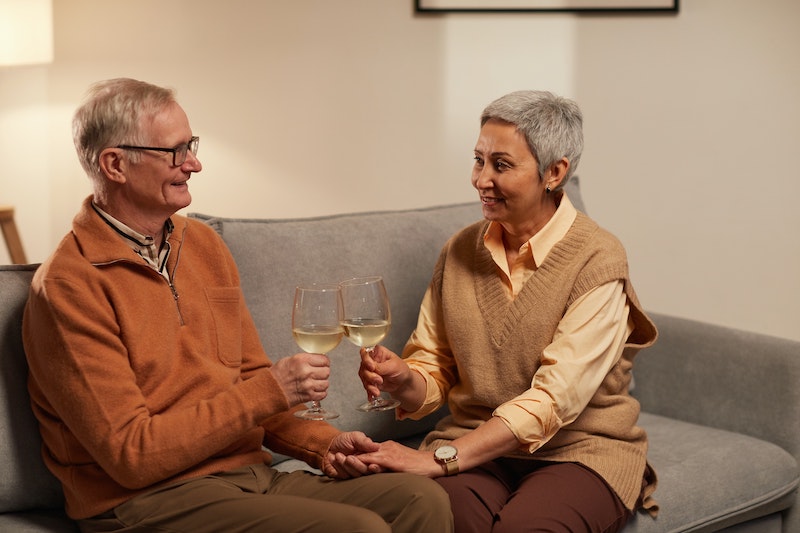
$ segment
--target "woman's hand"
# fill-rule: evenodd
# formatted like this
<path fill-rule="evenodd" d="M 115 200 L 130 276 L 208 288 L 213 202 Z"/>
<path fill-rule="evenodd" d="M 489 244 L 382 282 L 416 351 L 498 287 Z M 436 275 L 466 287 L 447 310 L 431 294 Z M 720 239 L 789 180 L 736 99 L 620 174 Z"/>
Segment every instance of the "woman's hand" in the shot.
<path fill-rule="evenodd" d="M 370 397 L 378 397 L 382 390 L 391 394 L 400 392 L 407 386 L 411 379 L 411 370 L 405 361 L 392 351 L 379 345 L 369 351 L 365 348 L 360 349 L 361 363 L 358 373 L 364 387 Z"/>
<path fill-rule="evenodd" d="M 433 478 L 444 475 L 443 467 L 435 461 L 433 452 L 413 449 L 392 441 L 381 442 L 377 451 L 363 454 L 359 456 L 360 461 L 371 468 L 378 466 L 384 471 L 406 472 Z"/>

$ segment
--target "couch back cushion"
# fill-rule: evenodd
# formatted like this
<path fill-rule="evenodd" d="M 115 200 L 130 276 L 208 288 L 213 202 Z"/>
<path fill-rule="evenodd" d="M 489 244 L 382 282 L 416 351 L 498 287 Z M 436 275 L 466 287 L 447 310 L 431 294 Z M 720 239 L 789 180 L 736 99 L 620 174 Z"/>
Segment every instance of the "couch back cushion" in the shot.
<path fill-rule="evenodd" d="M 415 325 L 419 305 L 442 245 L 458 229 L 481 218 L 480 205 L 473 203 L 403 211 L 367 213 L 292 220 L 242 220 L 193 215 L 204 219 L 218 230 L 230 248 L 240 269 L 243 289 L 267 353 L 275 359 L 299 352 L 291 337 L 291 310 L 294 288 L 298 283 L 335 281 L 356 276 L 379 274 L 385 277 L 393 311 L 393 328 L 384 344 L 396 351 L 400 350 Z M 27 365 L 21 339 L 22 314 L 36 265 L 0 265 L 0 513 L 40 508 L 63 508 L 63 493 L 59 482 L 46 468 L 41 458 L 41 440 L 27 390 Z M 377 439 L 406 437 L 428 429 L 435 420 L 395 423 L 392 413 L 375 414 L 358 412 L 353 407 L 363 401 L 364 393 L 356 374 L 358 363 L 357 348 L 344 341 L 331 355 L 333 372 L 328 404 L 343 415 L 333 422 L 345 429 L 360 428 Z M 567 185 L 567 193 L 578 209 L 584 209 L 575 179 Z"/>
<path fill-rule="evenodd" d="M 41 441 L 37 422 L 32 412 L 27 387 L 28 370 L 21 339 L 22 315 L 35 265 L 21 266 L 0 266 L 0 513 L 39 508 L 63 508 L 63 495 L 60 484 L 44 465 L 41 456 Z"/>
<path fill-rule="evenodd" d="M 430 280 L 435 262 L 446 240 L 461 228 L 483 218 L 479 202 L 466 203 L 417 209 L 360 213 L 296 219 L 250 219 L 222 218 L 196 214 L 190 216 L 203 219 L 217 230 L 231 250 L 240 272 L 243 291 L 267 354 L 274 360 L 299 352 L 291 336 L 291 313 L 295 286 L 299 284 L 336 282 L 352 277 L 380 275 L 384 278 L 391 305 L 393 325 L 383 344 L 399 353 L 415 326 L 422 298 Z M 393 413 L 361 413 L 354 408 L 366 398 L 357 373 L 359 361 L 358 348 L 344 340 L 330 355 L 332 376 L 328 397 L 323 403 L 341 414 L 331 423 L 345 430 L 359 429 L 376 439 L 400 439 L 431 429 L 437 420 L 434 416 L 418 422 L 395 422 Z M 566 185 L 566 192 L 578 209 L 584 210 L 576 176 Z"/>
<path fill-rule="evenodd" d="M 371 275 L 383 275 L 389 297 L 393 321 L 391 331 L 382 344 L 399 352 L 415 326 L 420 303 L 439 252 L 446 239 L 462 226 L 481 218 L 480 205 L 474 203 L 405 211 L 337 215 L 310 219 L 243 219 L 202 217 L 220 233 L 236 260 L 245 297 L 266 352 L 274 360 L 300 352 L 291 335 L 291 313 L 295 288 L 298 284 L 337 282 L 348 278 Z M 378 439 L 399 438 L 417 433 L 430 427 L 432 421 L 395 423 L 393 413 L 361 413 L 354 408 L 366 398 L 357 375 L 359 360 L 357 347 L 344 340 L 330 354 L 332 375 L 328 398 L 322 404 L 341 413 L 332 423 L 343 429 L 359 429 Z"/>

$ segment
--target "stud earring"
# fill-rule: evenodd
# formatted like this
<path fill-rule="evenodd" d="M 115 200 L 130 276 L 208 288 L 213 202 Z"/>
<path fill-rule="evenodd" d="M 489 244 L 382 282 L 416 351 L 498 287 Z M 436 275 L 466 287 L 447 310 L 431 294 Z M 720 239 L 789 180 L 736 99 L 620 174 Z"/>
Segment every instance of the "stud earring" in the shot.
<path fill-rule="evenodd" d="M 551 189 L 549 185 L 546 188 L 546 194 L 550 194 L 551 193 Z"/>

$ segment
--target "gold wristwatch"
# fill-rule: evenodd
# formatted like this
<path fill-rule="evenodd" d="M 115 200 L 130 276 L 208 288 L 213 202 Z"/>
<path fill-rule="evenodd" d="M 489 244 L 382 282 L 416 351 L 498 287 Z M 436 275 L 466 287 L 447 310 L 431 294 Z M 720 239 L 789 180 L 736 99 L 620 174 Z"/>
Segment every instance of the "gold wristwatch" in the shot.
<path fill-rule="evenodd" d="M 458 461 L 458 451 L 453 445 L 445 445 L 438 448 L 434 451 L 434 457 L 437 463 L 442 465 L 446 476 L 450 476 L 458 474 L 459 470 Z"/>

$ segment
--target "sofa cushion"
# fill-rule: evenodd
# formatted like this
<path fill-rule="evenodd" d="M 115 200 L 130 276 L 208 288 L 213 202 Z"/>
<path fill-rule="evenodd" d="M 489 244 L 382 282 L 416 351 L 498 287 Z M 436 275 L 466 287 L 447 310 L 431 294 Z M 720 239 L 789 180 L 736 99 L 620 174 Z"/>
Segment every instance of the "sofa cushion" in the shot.
<path fill-rule="evenodd" d="M 637 383 L 635 394 L 645 411 L 670 418 L 747 435 L 776 444 L 800 461 L 800 342 L 690 319 L 656 313 L 649 313 L 659 330 L 659 342 L 638 355 L 635 368 Z M 800 532 L 800 494 L 792 508 L 782 513 L 784 532 Z M 739 468 L 735 463 L 729 468 Z"/>
<path fill-rule="evenodd" d="M 71 520 L 65 515 L 63 511 L 53 510 L 37 510 L 37 511 L 18 513 L 4 514 L 0 514 L 0 531 L 11 533 L 68 533 L 73 532 L 77 533 L 80 531 L 77 523 Z"/>
<path fill-rule="evenodd" d="M 660 483 L 655 495 L 661 511 L 655 520 L 640 511 L 627 524 L 622 533 L 660 533 L 666 531 L 696 532 L 717 531 L 731 525 L 753 520 L 752 531 L 762 533 L 772 530 L 780 531 L 780 515 L 775 513 L 791 506 L 798 488 L 798 466 L 794 458 L 780 447 L 768 442 L 739 434 L 710 428 L 642 412 L 639 424 L 647 430 L 650 441 L 649 461 L 657 471 Z M 280 471 L 291 471 L 301 469 L 319 473 L 300 460 L 290 459 L 276 466 Z"/>
<path fill-rule="evenodd" d="M 575 175 L 564 185 L 564 190 L 572 203 L 579 211 L 586 213 L 585 205 L 582 196 L 580 188 L 580 180 L 579 176 Z"/>
<path fill-rule="evenodd" d="M 63 508 L 63 494 L 60 484 L 44 465 L 41 456 L 41 440 L 37 423 L 31 409 L 27 386 L 28 369 L 23 350 L 21 336 L 22 311 L 27 300 L 29 285 L 36 266 L 0 266 L 0 376 L 0 513 L 37 508 Z"/>
<path fill-rule="evenodd" d="M 650 442 L 649 460 L 658 473 L 660 483 L 655 495 L 660 507 L 660 514 L 655 520 L 642 512 L 637 513 L 627 524 L 622 533 L 660 533 L 666 531 L 696 532 L 715 531 L 747 521 L 756 532 L 763 533 L 772 530 L 780 531 L 780 516 L 777 512 L 790 507 L 798 487 L 798 466 L 793 457 L 781 448 L 768 442 L 739 434 L 692 424 L 642 412 L 639 423 L 648 431 Z M 276 466 L 281 471 L 305 470 L 320 473 L 302 461 L 290 459 Z"/>
<path fill-rule="evenodd" d="M 658 474 L 659 484 L 654 496 L 661 507 L 656 520 L 639 512 L 626 527 L 624 533 L 654 533 L 668 531 L 715 531 L 730 525 L 767 515 L 788 508 L 793 503 L 800 481 L 800 473 L 797 462 L 793 456 L 775 444 L 737 433 L 697 425 L 643 412 L 640 417 L 640 424 L 648 433 L 650 444 L 648 458 Z"/>

